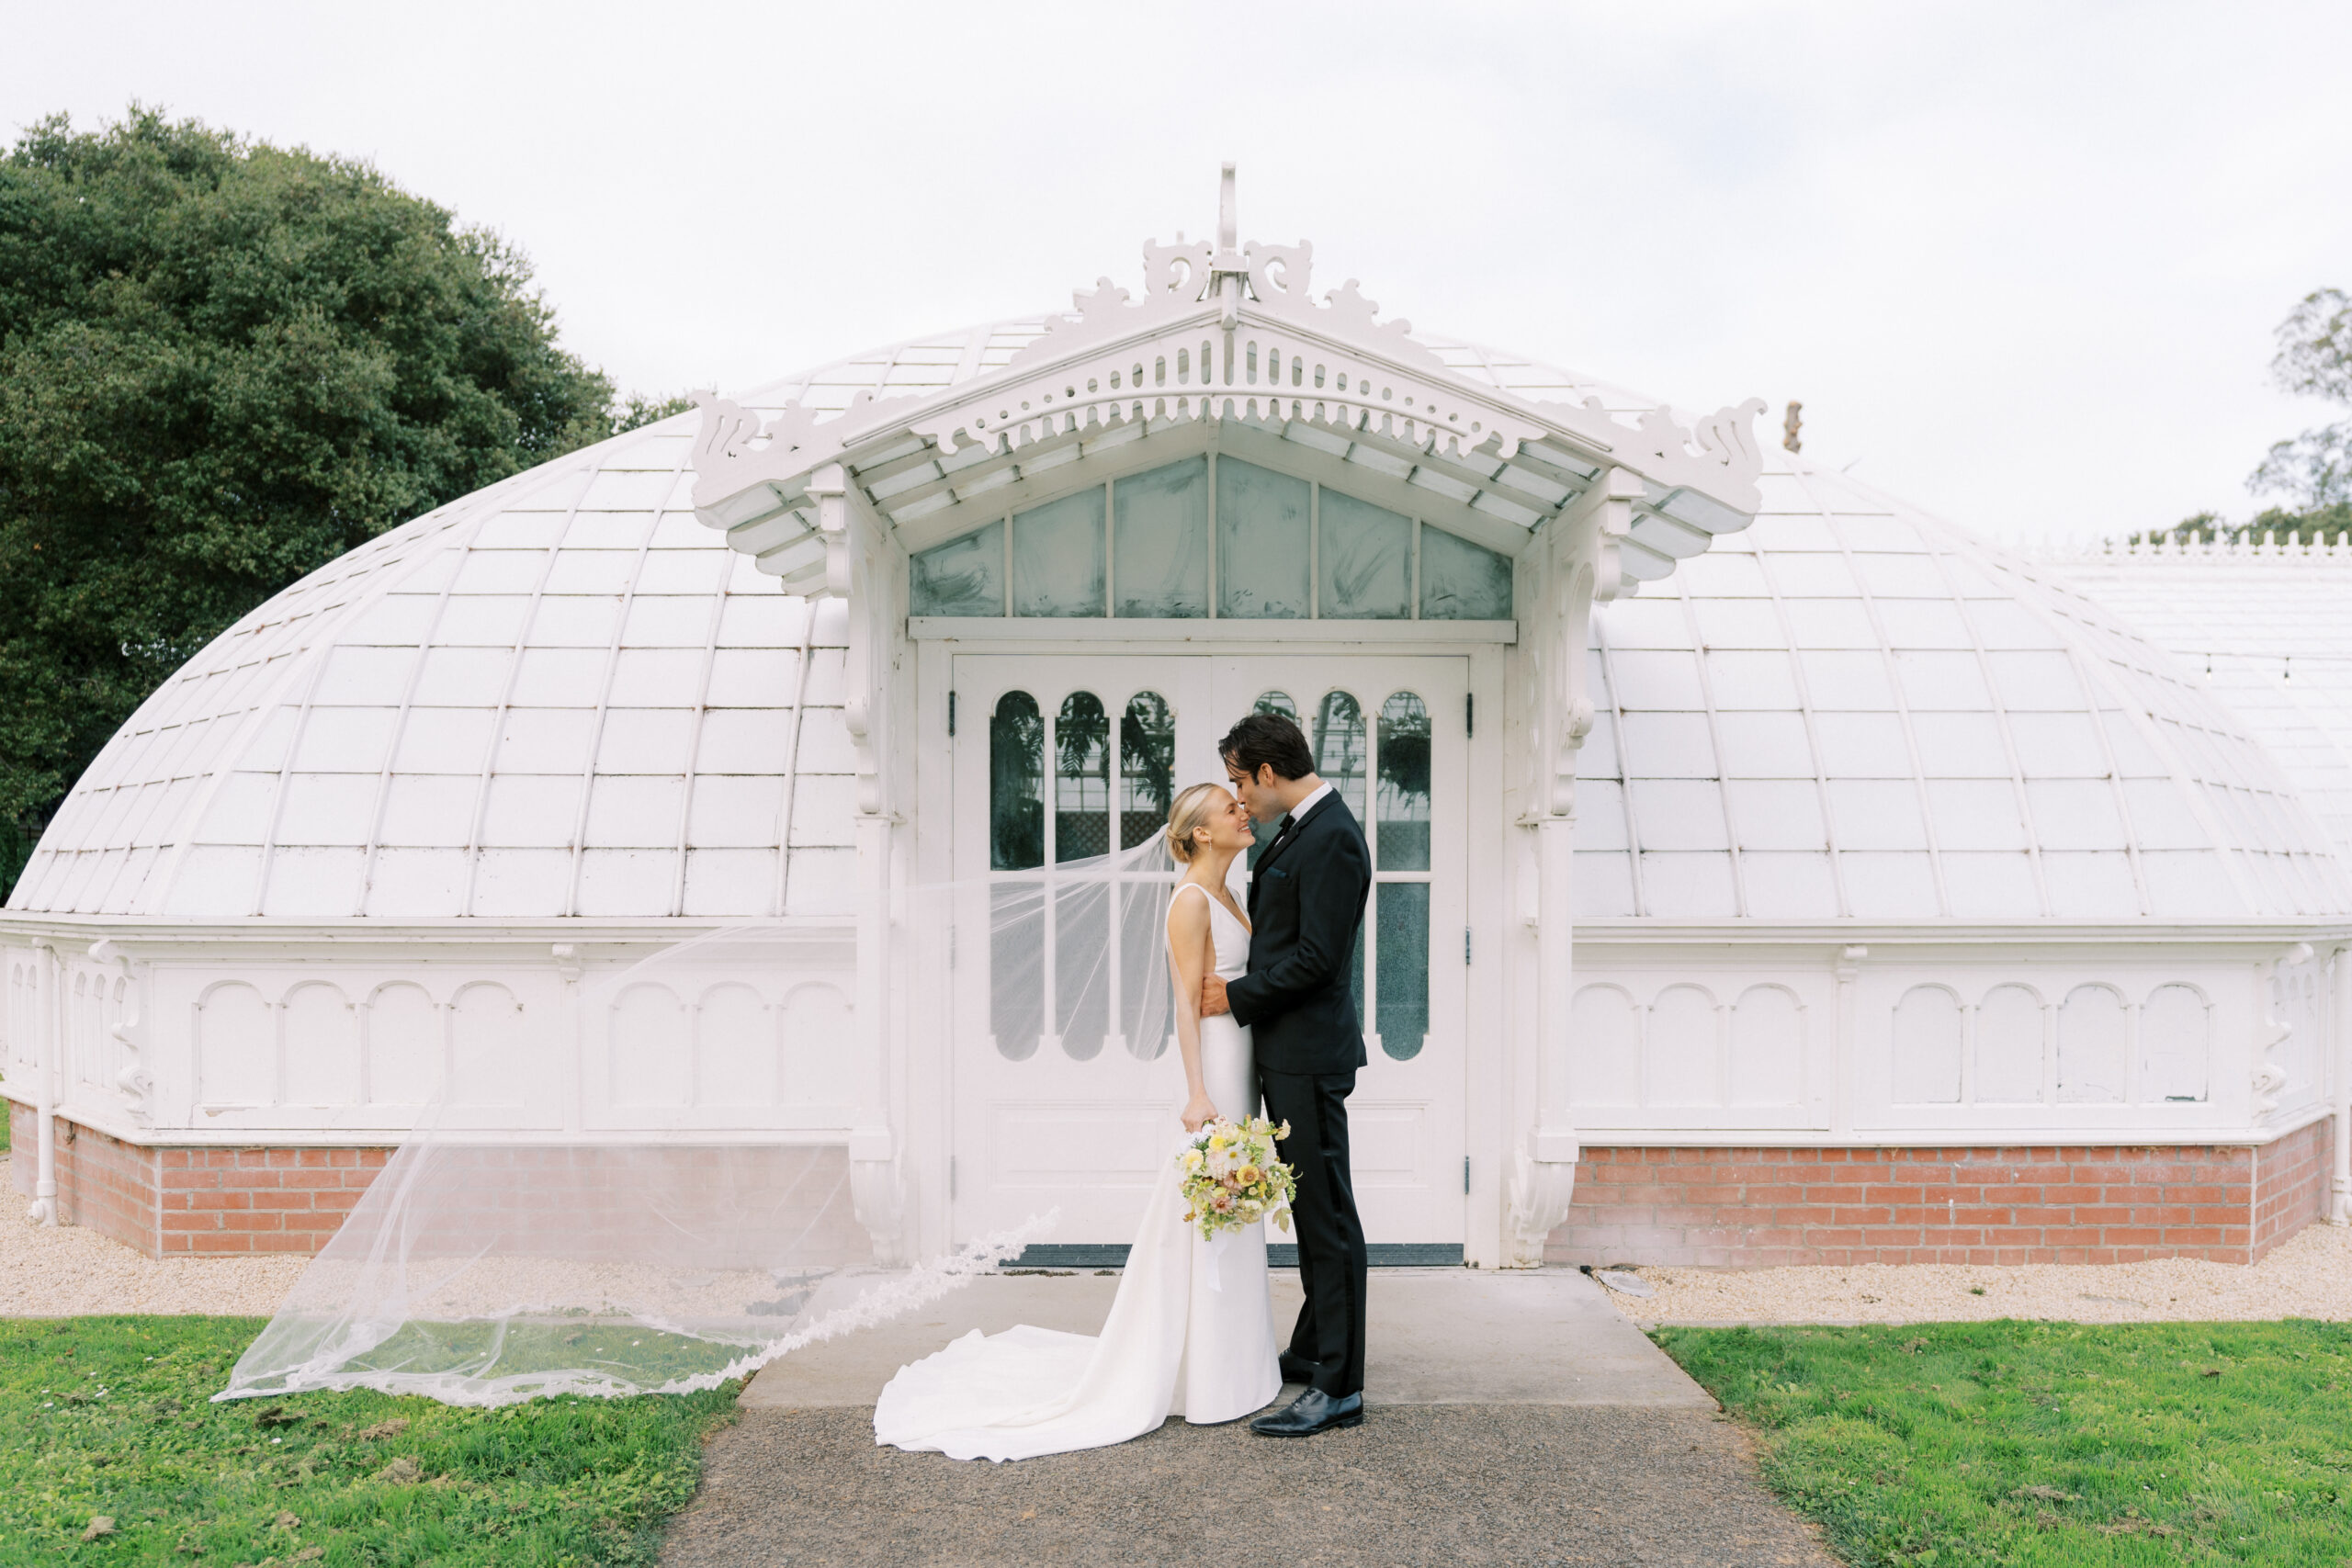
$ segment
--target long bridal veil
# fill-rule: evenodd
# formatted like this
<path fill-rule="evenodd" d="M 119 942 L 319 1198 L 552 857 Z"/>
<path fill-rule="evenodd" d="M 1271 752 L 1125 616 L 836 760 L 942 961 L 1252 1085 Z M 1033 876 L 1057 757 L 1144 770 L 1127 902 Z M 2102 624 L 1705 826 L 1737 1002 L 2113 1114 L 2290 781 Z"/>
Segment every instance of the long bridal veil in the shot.
<path fill-rule="evenodd" d="M 549 1395 L 692 1392 L 742 1375 L 799 1347 L 880 1323 L 934 1299 L 1051 1233 L 1050 1213 L 983 1234 L 912 1240 L 922 1183 L 942 1183 L 946 1151 L 910 1146 L 900 1119 L 905 1087 L 858 1037 L 839 985 L 855 934 L 846 922 L 800 919 L 739 924 L 695 937 L 582 986 L 566 1039 L 486 1097 L 486 1065 L 458 1058 L 445 1065 L 442 1089 L 238 1363 L 219 1400 L 363 1387 L 484 1406 Z M 1086 1042 L 1103 1072 L 1162 1076 L 1171 1037 L 1163 916 L 1176 869 L 1159 835 L 1119 853 L 898 891 L 888 917 L 899 1028 L 932 1043 L 921 1059 L 948 1066 L 974 1044 L 1016 1061 L 1046 1042 Z M 891 1130 L 887 1164 L 848 1139 L 875 1122 Z"/>

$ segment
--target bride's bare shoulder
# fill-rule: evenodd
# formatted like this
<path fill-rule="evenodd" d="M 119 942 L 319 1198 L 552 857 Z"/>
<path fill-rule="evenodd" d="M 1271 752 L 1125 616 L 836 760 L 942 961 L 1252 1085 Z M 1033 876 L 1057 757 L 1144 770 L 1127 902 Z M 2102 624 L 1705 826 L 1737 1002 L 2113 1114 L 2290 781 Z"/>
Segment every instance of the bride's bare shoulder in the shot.
<path fill-rule="evenodd" d="M 1200 884 L 1187 880 L 1177 884 L 1170 904 L 1168 919 L 1171 930 L 1189 931 L 1204 929 L 1209 920 L 1209 893 Z M 1202 894 L 1200 898 L 1186 898 L 1182 895 L 1187 889 Z"/>

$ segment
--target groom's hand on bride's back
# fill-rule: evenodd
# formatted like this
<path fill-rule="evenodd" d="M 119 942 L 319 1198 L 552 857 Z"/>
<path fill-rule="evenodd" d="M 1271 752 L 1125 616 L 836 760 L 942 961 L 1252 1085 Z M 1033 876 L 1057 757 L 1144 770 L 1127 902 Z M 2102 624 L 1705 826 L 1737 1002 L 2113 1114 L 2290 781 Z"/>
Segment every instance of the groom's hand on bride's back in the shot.
<path fill-rule="evenodd" d="M 1213 973 L 1205 977 L 1203 985 L 1200 1011 L 1203 1018 L 1227 1014 L 1230 1012 L 1225 980 Z"/>

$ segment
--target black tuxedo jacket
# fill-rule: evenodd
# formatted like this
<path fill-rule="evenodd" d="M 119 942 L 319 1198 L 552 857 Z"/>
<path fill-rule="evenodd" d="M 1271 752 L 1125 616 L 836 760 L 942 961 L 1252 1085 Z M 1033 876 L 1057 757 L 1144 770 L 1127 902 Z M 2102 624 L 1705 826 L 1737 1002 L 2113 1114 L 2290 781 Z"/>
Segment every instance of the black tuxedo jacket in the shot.
<path fill-rule="evenodd" d="M 1351 992 L 1351 962 L 1372 877 L 1368 850 L 1356 819 L 1335 791 L 1317 803 L 1259 861 L 1249 889 L 1249 907 L 1253 928 L 1247 974 L 1226 987 L 1235 1021 L 1251 1028 L 1254 1059 L 1262 1071 L 1295 1075 L 1351 1073 L 1366 1065 L 1363 1027 Z"/>

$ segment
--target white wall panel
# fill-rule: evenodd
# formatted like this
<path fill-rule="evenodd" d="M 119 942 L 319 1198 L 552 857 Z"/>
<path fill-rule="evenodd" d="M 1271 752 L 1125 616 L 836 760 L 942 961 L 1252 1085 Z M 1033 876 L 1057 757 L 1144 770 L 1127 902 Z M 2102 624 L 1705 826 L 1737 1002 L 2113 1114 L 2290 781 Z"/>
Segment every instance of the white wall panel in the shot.
<path fill-rule="evenodd" d="M 1962 1012 L 1958 998 L 1945 986 L 1918 985 L 1906 991 L 1894 1009 L 1891 1077 L 1893 1100 L 1898 1104 L 1957 1104 L 1962 1097 Z"/>
<path fill-rule="evenodd" d="M 2129 1069 L 2128 1021 L 2122 997 L 2109 986 L 2095 984 L 2075 987 L 2058 1009 L 2057 1034 L 2058 1099 L 2063 1103 L 2116 1103 L 2124 1100 Z"/>
<path fill-rule="evenodd" d="M 286 995 L 278 1018 L 283 1035 L 284 1101 L 290 1106 L 343 1107 L 361 1103 L 361 1051 L 359 1020 L 356 1009 L 334 982 L 319 981 L 295 986 Z"/>
<path fill-rule="evenodd" d="M 196 1004 L 195 1044 L 197 1097 L 200 1105 L 210 1107 L 266 1106 L 276 1103 L 277 1084 L 276 1027 L 269 1005 L 254 986 L 231 980 L 211 986 Z"/>

